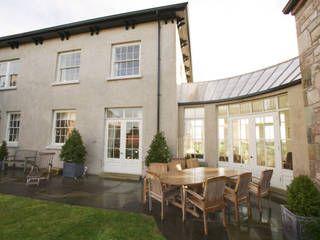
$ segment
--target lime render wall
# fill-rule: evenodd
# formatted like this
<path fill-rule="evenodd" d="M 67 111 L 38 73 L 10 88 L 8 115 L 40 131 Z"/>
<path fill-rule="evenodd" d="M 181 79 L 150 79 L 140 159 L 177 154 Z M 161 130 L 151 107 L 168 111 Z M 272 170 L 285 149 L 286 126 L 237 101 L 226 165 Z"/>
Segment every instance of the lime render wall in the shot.
<path fill-rule="evenodd" d="M 7 124 L 7 111 L 21 111 L 21 122 L 19 148 L 24 149 L 34 149 L 40 151 L 56 151 L 54 166 L 61 167 L 62 163 L 58 157 L 60 149 L 52 147 L 52 132 L 53 110 L 76 110 L 76 128 L 80 131 L 88 153 L 86 159 L 89 173 L 98 174 L 102 172 L 104 164 L 105 130 L 104 112 L 106 108 L 123 107 L 143 107 L 142 160 L 144 161 L 148 148 L 157 130 L 157 92 L 158 48 L 158 22 L 152 22 L 141 24 L 137 24 L 134 29 L 126 30 L 124 26 L 100 31 L 99 35 L 90 36 L 90 32 L 76 35 L 71 35 L 69 40 L 62 41 L 58 38 L 44 41 L 42 45 L 31 43 L 20 45 L 18 49 L 0 48 L 0 61 L 19 58 L 19 73 L 16 90 L 0 90 L 0 140 L 5 139 Z M 176 156 L 178 117 L 176 74 L 176 23 L 167 23 L 161 22 L 161 67 L 160 130 L 165 133 L 171 153 Z M 112 44 L 132 42 L 133 41 L 141 41 L 141 78 L 117 80 L 108 80 L 111 75 Z M 81 49 L 80 70 L 80 83 L 76 84 L 53 86 L 56 77 L 58 52 Z M 9 150 L 14 151 L 16 147 Z"/>

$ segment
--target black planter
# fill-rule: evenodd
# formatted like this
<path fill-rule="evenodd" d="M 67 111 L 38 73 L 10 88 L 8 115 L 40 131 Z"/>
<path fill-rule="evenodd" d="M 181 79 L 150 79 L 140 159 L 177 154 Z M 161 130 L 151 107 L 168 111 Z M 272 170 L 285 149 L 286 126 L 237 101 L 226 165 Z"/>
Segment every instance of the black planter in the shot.
<path fill-rule="evenodd" d="M 82 176 L 82 175 L 84 171 L 84 163 L 78 163 L 64 162 L 63 169 L 63 176 L 66 177 L 76 178 Z"/>
<path fill-rule="evenodd" d="M 306 223 L 314 221 L 312 217 L 308 217 L 298 216 L 293 213 L 283 205 L 281 205 L 281 211 L 283 230 L 284 234 L 287 240 L 288 239 L 302 239 L 300 240 L 307 239 L 313 239 L 313 238 L 305 233 L 305 225 Z"/>

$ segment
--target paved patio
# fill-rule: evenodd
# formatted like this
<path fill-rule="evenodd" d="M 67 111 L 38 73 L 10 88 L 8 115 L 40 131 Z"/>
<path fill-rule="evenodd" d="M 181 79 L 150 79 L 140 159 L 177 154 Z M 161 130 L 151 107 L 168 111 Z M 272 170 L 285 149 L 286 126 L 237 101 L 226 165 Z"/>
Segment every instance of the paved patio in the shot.
<path fill-rule="evenodd" d="M 179 239 L 246 239 L 283 239 L 281 221 L 280 204 L 273 199 L 270 204 L 270 208 L 268 208 L 268 202 L 264 199 L 262 216 L 260 217 L 257 206 L 257 199 L 253 196 L 251 200 L 252 206 L 252 216 L 248 219 L 246 204 L 240 204 L 240 224 L 236 224 L 234 218 L 234 209 L 230 202 L 227 210 L 227 228 L 223 227 L 221 213 L 217 212 L 208 216 L 208 224 L 209 234 L 206 238 L 203 234 L 203 225 L 202 218 L 196 218 L 188 214 L 186 222 L 182 224 L 181 217 L 181 210 L 171 205 L 165 208 L 165 220 L 161 223 L 160 216 L 160 204 L 154 201 L 152 213 L 148 212 L 148 204 L 144 205 L 142 199 L 142 192 L 143 182 L 116 181 L 99 178 L 98 176 L 87 176 L 76 181 L 58 176 L 53 178 L 47 182 L 43 181 L 39 187 L 25 185 L 25 176 L 21 170 L 17 169 L 15 170 L 10 170 L 6 173 L 1 172 L 0 179 L 0 193 L 29 197 L 37 199 L 59 202 L 75 205 L 89 206 L 90 207 L 122 210 L 152 215 L 155 219 L 159 228 L 163 234 L 168 240 Z"/>

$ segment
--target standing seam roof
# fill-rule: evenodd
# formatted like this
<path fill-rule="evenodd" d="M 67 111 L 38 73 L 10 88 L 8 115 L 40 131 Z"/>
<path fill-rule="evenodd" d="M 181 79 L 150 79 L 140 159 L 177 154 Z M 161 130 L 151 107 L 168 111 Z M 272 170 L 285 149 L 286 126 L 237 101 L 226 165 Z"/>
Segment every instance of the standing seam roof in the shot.
<path fill-rule="evenodd" d="M 203 82 L 187 83 L 180 85 L 179 94 L 179 105 L 189 105 L 210 102 L 218 102 L 227 101 L 244 98 L 278 90 L 284 88 L 301 83 L 301 73 L 299 63 L 299 57 L 294 58 L 286 61 L 260 70 L 229 78 L 222 79 Z"/>

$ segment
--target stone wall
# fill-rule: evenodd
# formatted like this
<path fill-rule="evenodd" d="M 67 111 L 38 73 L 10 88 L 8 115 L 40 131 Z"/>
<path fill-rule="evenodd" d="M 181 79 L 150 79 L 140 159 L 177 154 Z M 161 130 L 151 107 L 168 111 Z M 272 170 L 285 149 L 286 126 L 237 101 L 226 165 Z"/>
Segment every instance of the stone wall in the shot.
<path fill-rule="evenodd" d="M 306 117 L 307 119 L 307 130 L 309 154 L 308 158 L 310 162 L 310 170 L 311 176 L 318 184 L 320 187 L 320 0 L 308 0 L 306 1 L 300 1 L 301 5 L 297 4 L 298 9 L 292 11 L 296 18 L 296 24 L 299 50 L 300 60 L 300 65 L 302 73 L 302 79 L 304 95 Z"/>

